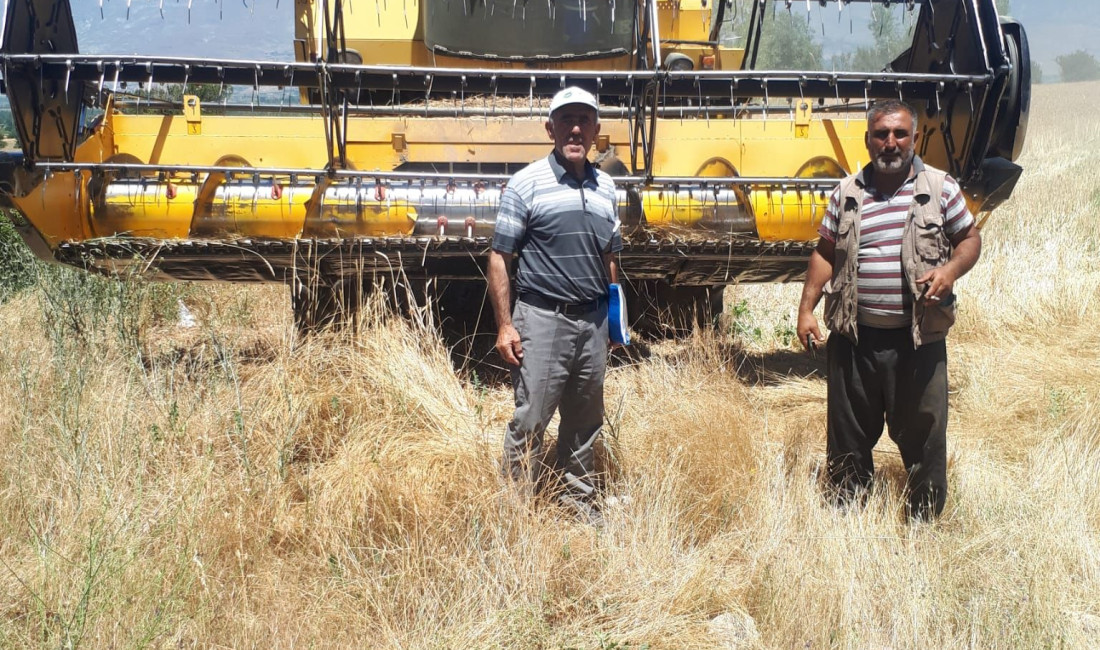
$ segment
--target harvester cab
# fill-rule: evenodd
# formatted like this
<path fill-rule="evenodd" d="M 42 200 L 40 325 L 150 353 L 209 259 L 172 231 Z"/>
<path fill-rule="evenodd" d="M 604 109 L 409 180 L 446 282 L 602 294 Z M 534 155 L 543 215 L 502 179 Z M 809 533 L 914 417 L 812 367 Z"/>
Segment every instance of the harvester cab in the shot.
<path fill-rule="evenodd" d="M 108 273 L 136 264 L 162 279 L 288 283 L 299 324 L 308 328 L 351 314 L 364 289 L 384 279 L 480 289 L 500 193 L 510 174 L 550 150 L 542 128 L 549 97 L 565 86 L 582 86 L 598 96 L 603 127 L 590 158 L 616 178 L 625 245 L 620 265 L 640 319 L 712 314 L 726 284 L 797 280 L 803 271 L 830 192 L 840 178 L 865 164 L 863 110 L 877 98 L 902 98 L 917 107 L 921 120 L 920 156 L 958 178 L 973 212 L 986 214 L 1009 196 L 1021 170 L 1015 163 L 1025 135 L 1030 93 L 1028 43 L 1021 25 L 997 13 L 994 0 L 898 0 L 912 25 L 910 43 L 880 72 L 761 69 L 774 15 L 792 12 L 792 0 L 447 0 L 295 0 L 292 55 L 281 61 L 80 53 L 69 0 L 7 0 L 0 64 L 21 150 L 0 159 L 0 195 L 30 247 L 44 259 Z M 293 89 L 300 101 L 294 107 L 204 102 L 190 90 L 197 86 Z M 814 0 L 804 10 L 852 12 L 861 0 Z M 151 102 L 149 94 L 167 84 L 183 91 Z"/>

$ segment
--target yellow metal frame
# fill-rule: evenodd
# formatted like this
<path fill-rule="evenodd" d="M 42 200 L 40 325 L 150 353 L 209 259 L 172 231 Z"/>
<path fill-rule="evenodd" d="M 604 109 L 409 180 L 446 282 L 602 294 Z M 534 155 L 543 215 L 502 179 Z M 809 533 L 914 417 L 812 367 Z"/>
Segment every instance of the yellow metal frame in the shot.
<path fill-rule="evenodd" d="M 132 162 L 159 165 L 225 165 L 227 160 L 252 167 L 322 169 L 327 162 L 323 119 L 309 116 L 201 116 L 195 111 L 179 116 L 137 116 L 109 111 L 77 151 L 76 161 L 91 163 Z M 850 172 L 865 161 L 862 120 L 820 119 L 805 124 L 788 117 L 763 119 L 658 120 L 653 169 L 655 176 L 715 176 L 794 177 L 803 164 L 812 157 L 829 156 Z M 348 160 L 352 169 L 390 171 L 404 163 L 525 162 L 546 155 L 550 147 L 541 119 L 481 118 L 359 118 L 348 123 Z M 195 236 L 192 224 L 203 212 L 199 186 L 188 173 L 147 184 L 130 195 L 113 198 L 108 210 L 96 210 L 89 186 L 90 172 L 50 176 L 49 185 L 14 200 L 53 247 L 61 241 L 120 235 L 172 238 Z M 775 186 L 749 192 L 759 235 L 764 240 L 813 239 L 824 209 L 824 195 Z M 288 238 L 303 232 L 309 196 L 299 192 L 272 200 L 218 206 L 227 228 L 240 235 Z M 364 217 L 378 226 L 364 226 L 360 234 L 395 234 L 408 232 L 409 210 L 393 206 Z M 607 144 L 624 160 L 629 160 L 629 135 L 626 121 L 609 121 L 602 125 Z M 693 224 L 701 214 L 696 204 L 663 205 L 661 221 Z M 647 208 L 657 210 L 657 196 L 648 198 Z"/>
<path fill-rule="evenodd" d="M 272 186 L 246 200 L 222 191 L 225 175 L 170 174 L 120 186 L 134 191 L 100 196 L 90 171 L 52 175 L 27 194 L 12 199 L 53 248 L 63 241 L 122 235 L 172 239 L 224 233 L 285 239 L 318 232 L 327 217 L 321 196 L 326 188 L 280 193 Z M 182 115 L 127 115 L 108 104 L 104 116 L 75 152 L 78 163 L 133 162 L 167 167 L 232 165 L 262 168 L 324 169 L 330 160 L 323 116 L 269 114 L 226 116 L 204 114 L 198 97 L 186 96 Z M 678 177 L 794 177 L 808 160 L 825 157 L 846 173 L 865 163 L 863 116 L 832 117 L 815 114 L 809 101 L 793 100 L 791 110 L 782 114 L 658 119 L 653 137 L 652 175 Z M 545 155 L 551 147 L 540 118 L 489 117 L 474 118 L 354 117 L 347 124 L 347 158 L 350 169 L 389 172 L 407 163 L 524 163 Z M 423 44 L 420 0 L 402 0 L 382 12 L 350 12 L 344 17 L 348 44 L 372 64 L 466 66 L 471 60 L 435 57 Z M 814 239 L 825 208 L 825 194 L 781 186 L 748 188 L 745 194 L 760 239 L 769 241 Z M 740 65 L 741 51 L 707 45 L 712 11 L 699 0 L 662 0 L 658 6 L 663 52 L 684 52 L 700 67 L 709 56 L 717 67 Z M 643 203 L 650 223 L 690 226 L 706 219 L 710 209 L 705 199 L 673 200 L 660 191 L 643 192 Z M 417 216 L 412 206 L 379 202 L 365 207 L 353 235 L 408 234 Z M 295 0 L 295 50 L 298 60 L 313 60 L 321 51 L 320 0 Z M 619 160 L 630 161 L 630 133 L 626 120 L 605 120 L 599 147 L 613 149 Z M 625 69 L 633 64 L 628 56 L 543 67 Z M 525 64 L 477 60 L 477 67 L 511 67 Z M 340 235 L 335 225 L 323 234 Z"/>

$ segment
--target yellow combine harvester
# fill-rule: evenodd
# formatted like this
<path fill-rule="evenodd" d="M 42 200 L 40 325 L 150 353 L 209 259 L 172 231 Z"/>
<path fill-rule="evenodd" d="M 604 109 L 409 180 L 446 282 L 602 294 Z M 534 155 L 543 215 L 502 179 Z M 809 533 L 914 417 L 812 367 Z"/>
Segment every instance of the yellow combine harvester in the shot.
<path fill-rule="evenodd" d="M 32 250 L 45 259 L 107 272 L 135 263 L 162 278 L 288 283 L 299 324 L 308 328 L 350 313 L 373 279 L 398 278 L 480 298 L 482 275 L 502 185 L 511 173 L 550 150 L 542 126 L 549 96 L 568 84 L 586 87 L 600 97 L 603 130 L 591 156 L 617 179 L 625 243 L 620 265 L 643 319 L 663 310 L 676 317 L 713 308 L 724 286 L 737 282 L 784 281 L 799 278 L 836 179 L 866 163 L 861 112 L 875 98 L 903 97 L 922 112 L 921 156 L 959 178 L 974 213 L 987 213 L 1010 194 L 1021 169 L 1015 165 L 1026 127 L 1030 88 L 1027 42 L 1021 25 L 998 16 L 993 0 L 909 0 L 916 18 L 911 45 L 881 73 L 754 70 L 770 0 L 725 0 L 711 7 L 706 0 L 342 0 L 295 0 L 294 62 L 79 54 L 69 0 L 8 0 L 0 63 L 23 152 L 0 161 L 0 200 L 22 214 L 20 229 Z M 302 104 L 258 114 L 255 106 L 205 106 L 191 94 L 157 113 L 119 92 L 120 84 L 149 89 L 158 84 L 208 84 L 295 88 Z M 735 18 L 747 35 L 743 48 L 724 47 L 720 37 Z M 844 11 L 853 0 L 814 0 Z"/>

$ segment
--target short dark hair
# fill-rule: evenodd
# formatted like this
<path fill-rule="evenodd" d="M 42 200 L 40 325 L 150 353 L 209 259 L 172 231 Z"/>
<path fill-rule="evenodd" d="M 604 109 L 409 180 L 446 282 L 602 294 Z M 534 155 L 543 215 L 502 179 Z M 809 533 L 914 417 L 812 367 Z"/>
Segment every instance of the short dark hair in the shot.
<path fill-rule="evenodd" d="M 899 99 L 886 99 L 877 101 L 871 105 L 867 112 L 867 123 L 869 127 L 879 116 L 903 112 L 908 113 L 911 117 L 914 130 L 916 129 L 918 120 L 916 111 L 913 106 Z"/>

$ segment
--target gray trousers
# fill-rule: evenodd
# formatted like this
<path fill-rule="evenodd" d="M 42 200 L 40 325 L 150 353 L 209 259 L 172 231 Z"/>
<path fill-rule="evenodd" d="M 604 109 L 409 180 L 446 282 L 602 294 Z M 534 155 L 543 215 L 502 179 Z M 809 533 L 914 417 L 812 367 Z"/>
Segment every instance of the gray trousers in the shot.
<path fill-rule="evenodd" d="M 608 338 L 606 301 L 584 314 L 566 315 L 517 301 L 513 314 L 513 323 L 520 335 L 523 351 L 522 364 L 511 371 L 515 400 L 515 413 L 506 430 L 503 454 L 503 467 L 505 474 L 532 491 L 548 470 L 556 469 L 567 491 L 581 497 L 592 496 L 593 446 L 602 427 L 604 412 L 603 387 L 607 362 Z M 543 441 L 544 433 L 554 413 L 560 406 L 560 418 L 555 468 L 543 465 Z"/>
<path fill-rule="evenodd" d="M 881 436 L 885 421 L 891 439 L 897 444 L 908 475 L 909 515 L 924 518 L 940 515 L 947 495 L 946 463 L 946 435 L 948 411 L 947 355 L 945 341 L 926 344 L 914 350 L 909 329 L 881 329 L 860 325 L 858 346 L 842 335 L 830 336 L 827 343 L 828 373 L 827 459 L 830 479 L 837 488 L 842 499 L 850 498 L 862 488 L 869 489 L 874 470 L 872 450 Z"/>

